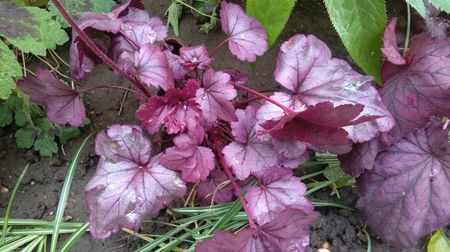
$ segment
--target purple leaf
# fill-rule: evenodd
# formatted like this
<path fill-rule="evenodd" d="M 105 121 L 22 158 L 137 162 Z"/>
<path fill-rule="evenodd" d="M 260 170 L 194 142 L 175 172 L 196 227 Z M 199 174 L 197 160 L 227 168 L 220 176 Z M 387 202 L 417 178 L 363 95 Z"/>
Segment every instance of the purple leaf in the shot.
<path fill-rule="evenodd" d="M 311 154 L 307 151 L 307 147 L 303 142 L 293 140 L 281 141 L 272 140 L 273 145 L 278 154 L 278 159 L 282 166 L 288 168 L 297 168 L 301 164 L 307 162 L 309 159 L 309 154 Z"/>
<path fill-rule="evenodd" d="M 208 54 L 208 52 L 204 44 L 201 44 L 203 45 L 199 45 L 190 47 L 182 47 L 180 50 L 180 60 L 181 64 L 184 68 L 189 70 L 200 69 L 205 69 L 209 68 L 211 63 L 211 59 Z"/>
<path fill-rule="evenodd" d="M 209 122 L 215 122 L 219 118 L 226 121 L 237 121 L 233 104 L 229 102 L 237 96 L 237 92 L 230 83 L 230 75 L 223 72 L 215 72 L 208 68 L 203 74 L 203 88 L 198 89 L 196 95 L 196 99 L 202 109 L 205 120 Z"/>
<path fill-rule="evenodd" d="M 108 54 L 111 59 L 122 68 L 125 72 L 129 73 L 133 73 L 134 69 L 134 64 L 136 49 L 136 47 L 129 42 L 127 38 L 122 35 L 112 35 L 110 46 L 108 50 Z"/>
<path fill-rule="evenodd" d="M 369 170 L 373 168 L 375 159 L 378 153 L 379 149 L 379 139 L 375 138 L 367 142 L 355 144 L 352 147 L 352 151 L 348 153 L 338 156 L 341 163 L 342 169 L 348 174 L 355 177 L 359 177 L 361 173 L 365 170 Z"/>
<path fill-rule="evenodd" d="M 239 60 L 252 62 L 256 61 L 256 56 L 262 56 L 268 49 L 267 34 L 260 22 L 254 18 L 247 15 L 239 5 L 222 1 L 220 13 L 221 24 L 223 32 L 228 36 L 228 45 L 230 50 Z"/>
<path fill-rule="evenodd" d="M 235 235 L 228 232 L 216 231 L 214 235 L 213 239 L 208 239 L 201 242 L 196 246 L 196 252 L 266 252 L 295 251 L 302 252 L 306 250 L 309 245 L 309 226 L 318 215 L 316 212 L 310 213 L 306 213 L 297 209 L 286 209 L 280 213 L 280 215 L 272 221 L 263 225 L 260 229 L 247 228 L 242 230 Z"/>
<path fill-rule="evenodd" d="M 300 181 L 298 177 L 292 176 L 292 170 L 282 169 L 275 167 L 265 172 L 261 177 L 260 181 L 261 185 L 249 188 L 245 197 L 251 218 L 256 220 L 259 225 L 262 225 L 275 219 L 281 211 L 287 208 L 296 208 L 301 210 L 306 213 L 312 213 L 314 208 L 310 202 L 305 198 L 306 186 Z"/>
<path fill-rule="evenodd" d="M 249 79 L 247 74 L 242 73 L 238 70 L 231 69 L 229 70 L 224 70 L 224 72 L 229 74 L 230 76 L 230 80 L 232 84 L 245 86 L 247 83 Z"/>
<path fill-rule="evenodd" d="M 401 66 L 395 65 L 389 62 L 385 62 L 382 69 L 382 77 L 385 84 L 381 92 L 382 99 L 388 109 L 394 117 L 396 122 L 395 126 L 389 134 L 394 141 L 399 139 L 407 134 L 425 126 L 433 115 L 446 116 L 450 116 L 450 82 L 450 38 L 432 38 L 429 33 L 424 33 L 414 37 L 410 43 L 410 47 L 405 57 L 406 64 Z"/>
<path fill-rule="evenodd" d="M 151 17 L 146 10 L 142 10 L 137 8 L 129 8 L 127 15 L 121 18 L 125 21 L 124 22 L 121 27 L 121 31 L 123 32 L 139 46 L 142 46 L 148 43 L 152 44 L 156 42 L 163 41 L 167 37 L 168 29 L 164 24 L 160 18 L 156 17 Z"/>
<path fill-rule="evenodd" d="M 142 82 L 150 86 L 150 85 L 164 89 L 166 91 L 169 89 L 174 88 L 174 80 L 166 57 L 159 47 L 151 44 L 147 44 L 142 47 L 135 54 L 135 70 L 134 75 Z"/>
<path fill-rule="evenodd" d="M 166 207 L 176 198 L 184 196 L 187 187 L 175 172 L 164 167 L 158 163 L 158 157 L 151 158 L 151 144 L 143 135 L 142 130 L 137 126 L 115 125 L 110 127 L 108 131 L 99 133 L 96 139 L 96 151 L 101 157 L 95 174 L 86 186 L 85 191 L 90 212 L 90 232 L 96 239 L 104 239 L 119 231 L 124 227 L 137 231 L 144 218 L 156 216 L 162 208 Z"/>
<path fill-rule="evenodd" d="M 432 123 L 425 129 L 421 129 L 406 136 L 386 151 L 379 154 L 376 158 L 374 168 L 363 173 L 356 183 L 361 197 L 357 204 L 370 228 L 387 243 L 398 248 L 404 248 L 414 246 L 420 237 L 450 223 L 450 193 L 450 146 L 448 140 L 448 129 L 443 131 L 441 123 Z"/>
<path fill-rule="evenodd" d="M 233 196 L 233 188 L 231 184 L 225 182 L 227 181 L 229 182 L 227 177 L 224 172 L 218 169 L 212 170 L 208 179 L 204 181 L 200 182 L 197 188 L 197 196 L 201 199 L 203 203 L 209 205 L 213 203 L 221 204 L 222 203 L 226 203 L 231 201 Z"/>
<path fill-rule="evenodd" d="M 27 77 L 18 81 L 18 85 L 22 91 L 28 95 L 32 102 L 45 106 L 48 119 L 57 124 L 66 125 L 64 124 L 69 124 L 74 127 L 80 127 L 84 122 L 86 118 L 85 108 L 79 93 L 56 79 L 54 75 L 48 71 L 38 68 L 36 71 L 36 77 Z"/>
<path fill-rule="evenodd" d="M 77 25 L 85 32 L 89 35 L 92 30 L 95 30 L 107 32 L 114 34 L 118 33 L 124 21 L 118 17 L 127 12 L 130 7 L 143 8 L 141 1 L 131 0 L 126 3 L 117 7 L 111 13 L 89 12 L 84 12 L 77 21 Z M 72 34 L 72 42 L 70 50 L 70 70 L 72 77 L 78 80 L 84 78 L 85 74 L 91 72 L 96 64 L 100 63 L 100 60 L 88 49 L 84 43 L 79 37 L 77 33 L 73 31 Z M 99 40 L 95 40 L 97 45 L 106 52 L 106 46 Z"/>
<path fill-rule="evenodd" d="M 175 80 L 183 80 L 185 76 L 189 73 L 189 70 L 187 70 L 181 65 L 180 60 L 181 62 L 180 56 L 177 55 L 172 53 L 170 50 L 164 50 L 164 52 L 168 60 L 168 63 L 171 70 L 173 76 Z"/>
<path fill-rule="evenodd" d="M 363 106 L 359 104 L 345 104 L 334 107 L 332 102 L 324 102 L 310 106 L 301 112 L 293 113 L 292 115 L 283 117 L 280 121 L 268 121 L 262 125 L 266 130 L 262 133 L 270 133 L 272 137 L 278 140 L 295 140 L 309 143 L 314 145 L 323 146 L 328 146 L 343 145 L 350 144 L 350 140 L 347 132 L 344 127 L 370 121 L 378 118 L 378 116 L 359 116 L 363 110 Z"/>
<path fill-rule="evenodd" d="M 383 47 L 381 50 L 383 55 L 386 59 L 394 64 L 398 65 L 402 65 L 406 64 L 405 60 L 401 54 L 397 45 L 397 40 L 395 30 L 397 19 L 398 18 L 393 18 L 389 23 L 386 28 L 384 32 L 383 41 Z"/>
<path fill-rule="evenodd" d="M 231 122 L 232 133 L 235 140 L 223 148 L 223 154 L 228 164 L 230 165 L 238 179 L 243 180 L 247 178 L 251 174 L 262 173 L 268 169 L 278 164 L 277 156 L 277 152 L 270 141 L 263 142 L 257 138 L 255 129 L 256 117 L 256 112 L 257 108 L 253 106 L 246 106 L 248 107 L 244 110 L 239 109 L 235 111 L 238 118 L 238 122 Z"/>
<path fill-rule="evenodd" d="M 389 131 L 393 126 L 393 119 L 382 102 L 377 90 L 372 85 L 372 78 L 368 76 L 363 76 L 352 70 L 348 63 L 340 59 L 332 58 L 329 48 L 321 41 L 313 35 L 306 36 L 298 34 L 282 44 L 278 58 L 275 73 L 275 79 L 282 85 L 292 92 L 292 94 L 275 94 L 275 98 L 285 103 L 296 112 L 300 112 L 313 105 L 324 102 L 331 102 L 335 108 L 344 105 L 362 106 L 363 110 L 355 120 L 361 117 L 373 116 L 380 117 L 379 119 L 347 126 L 343 129 L 348 133 L 348 139 L 354 142 L 365 142 L 375 137 L 381 132 Z M 270 120 L 278 120 L 285 114 L 276 105 L 266 103 L 258 114 L 260 124 Z"/>
<path fill-rule="evenodd" d="M 160 156 L 160 163 L 164 166 L 173 170 L 181 171 L 183 180 L 187 182 L 196 182 L 205 180 L 208 176 L 211 170 L 215 169 L 215 155 L 209 147 L 197 146 L 202 143 L 204 135 L 204 130 L 198 130 L 196 131 L 189 131 L 188 134 L 181 134 L 174 139 L 175 146 L 170 148 L 166 149 L 165 153 Z"/>
<path fill-rule="evenodd" d="M 198 84 L 194 80 L 189 80 L 185 87 L 182 89 L 169 89 L 164 97 L 152 96 L 148 102 L 140 106 L 136 113 L 137 118 L 142 121 L 149 133 L 153 134 L 159 131 L 161 125 L 165 125 L 168 134 L 175 134 L 179 132 L 183 132 L 189 128 L 193 128 L 200 123 L 201 115 L 201 110 L 195 99 L 195 94 L 198 88 Z"/>

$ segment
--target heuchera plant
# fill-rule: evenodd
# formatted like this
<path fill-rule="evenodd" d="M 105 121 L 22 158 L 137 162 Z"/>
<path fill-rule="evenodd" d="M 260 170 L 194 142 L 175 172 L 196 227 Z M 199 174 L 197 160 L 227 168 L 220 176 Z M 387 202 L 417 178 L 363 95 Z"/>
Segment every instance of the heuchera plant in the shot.
<path fill-rule="evenodd" d="M 167 40 L 167 28 L 159 18 L 149 16 L 140 0 L 132 0 L 117 6 L 109 13 L 84 13 L 75 24 L 57 0 L 52 1 L 73 28 L 72 44 L 70 51 L 72 78 L 81 79 L 102 61 L 133 84 L 132 90 L 118 85 L 105 87 L 130 90 L 142 102 L 136 114 L 146 132 L 174 142 L 157 153 L 141 127 L 136 125 L 113 125 L 96 136 L 95 151 L 100 157 L 96 173 L 85 189 L 90 212 L 90 232 L 95 238 L 104 239 L 124 227 L 138 230 L 144 218 L 156 216 L 160 210 L 186 194 L 187 183 L 196 183 L 200 201 L 207 204 L 230 202 L 235 195 L 240 201 L 248 219 L 249 226 L 235 234 L 217 231 L 212 239 L 207 239 L 197 245 L 196 251 L 304 251 L 309 244 L 309 226 L 318 215 L 305 195 L 306 187 L 291 171 L 308 160 L 311 151 L 338 154 L 345 171 L 357 177 L 358 190 L 361 195 L 358 205 L 372 230 L 392 246 L 403 247 L 413 246 L 419 237 L 450 222 L 450 167 L 447 123 L 441 124 L 437 117 L 450 115 L 450 39 L 443 35 L 434 37 L 429 33 L 420 34 L 412 39 L 410 49 L 401 55 L 395 37 L 395 19 L 386 29 L 382 51 L 386 59 L 382 72 L 384 87 L 377 91 L 372 77 L 359 74 L 345 61 L 333 58 L 328 47 L 314 35 L 297 34 L 281 45 L 273 78 L 286 89 L 268 96 L 246 86 L 248 77 L 237 70 L 221 71 L 212 67 L 215 53 L 225 43 L 239 60 L 253 62 L 268 49 L 267 34 L 259 22 L 246 14 L 239 5 L 223 1 L 220 10 L 221 26 L 228 38 L 210 52 L 204 45 L 186 46 L 175 45 L 173 40 Z M 81 94 L 103 86 L 73 90 L 56 80 L 48 71 L 38 70 L 36 77 L 26 77 L 18 84 L 34 101 L 46 107 L 49 119 L 56 123 L 78 126 L 86 119 Z M 94 29 L 111 37 L 110 42 L 89 37 Z M 241 187 L 250 179 L 256 183 L 247 187 L 245 196 Z M 240 98 L 238 91 L 247 93 L 249 98 Z"/>

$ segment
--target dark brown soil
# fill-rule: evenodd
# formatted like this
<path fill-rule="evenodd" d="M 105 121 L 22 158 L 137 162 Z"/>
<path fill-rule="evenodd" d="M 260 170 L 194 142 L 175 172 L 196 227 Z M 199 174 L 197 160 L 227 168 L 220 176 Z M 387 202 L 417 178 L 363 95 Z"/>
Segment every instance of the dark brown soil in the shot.
<path fill-rule="evenodd" d="M 12 189 L 25 164 L 31 161 L 31 165 L 13 205 L 12 217 L 21 218 L 53 219 L 68 163 L 83 138 L 73 141 L 64 147 L 65 156 L 62 151 L 53 158 L 41 158 L 32 151 L 17 150 L 12 129 L 0 129 L 0 186 Z M 262 57 L 253 66 L 239 61 L 223 47 L 215 56 L 218 60 L 214 62 L 214 67 L 218 69 L 236 68 L 250 75 L 250 86 L 258 89 L 266 90 L 278 87 L 272 77 L 279 45 L 295 33 L 314 34 L 327 43 L 336 57 L 350 59 L 329 20 L 321 0 L 298 1 L 298 3 L 286 28 L 275 45 Z M 331 208 L 318 208 L 322 216 L 313 224 L 311 238 L 312 252 L 328 243 L 331 251 L 368 251 L 365 235 L 361 232 L 362 226 L 358 213 Z M 119 116 L 118 111 L 122 93 L 114 90 L 99 90 L 86 95 L 84 99 L 92 124 L 83 129 L 83 137 L 95 130 L 101 130 L 114 123 L 137 123 L 134 114 L 139 102 L 131 97 L 126 100 L 123 113 Z M 75 175 L 65 214 L 72 217 L 74 221 L 81 222 L 89 219 L 83 189 L 95 170 L 98 160 L 93 153 L 92 143 L 83 155 L 82 162 Z M 75 246 L 72 251 L 131 251 L 143 243 L 124 233 L 120 233 L 105 241 L 96 241 L 86 234 Z M 189 45 L 204 43 L 210 50 L 224 39 L 224 35 L 218 30 L 208 34 L 200 34 L 193 16 L 184 16 L 180 24 L 181 39 Z M 81 87 L 87 85 L 114 84 L 126 84 L 124 80 L 113 73 L 106 66 L 101 65 L 83 81 L 76 84 Z M 171 1 L 167 0 L 146 0 L 146 6 L 151 14 L 162 17 Z M 353 206 L 357 198 L 353 189 L 348 188 L 341 191 L 342 202 Z M 373 251 L 394 251 L 372 236 Z M 0 217 L 4 213 L 10 193 L 0 193 Z M 400 1 L 396 5 L 390 7 L 389 14 L 398 13 L 405 13 L 403 5 Z M 312 195 L 316 198 L 329 199 L 327 190 Z M 145 233 L 154 232 L 158 227 L 143 227 Z M 59 52 L 67 58 L 67 46 Z M 407 251 L 421 251 L 417 249 Z M 165 218 L 163 213 L 160 218 Z"/>

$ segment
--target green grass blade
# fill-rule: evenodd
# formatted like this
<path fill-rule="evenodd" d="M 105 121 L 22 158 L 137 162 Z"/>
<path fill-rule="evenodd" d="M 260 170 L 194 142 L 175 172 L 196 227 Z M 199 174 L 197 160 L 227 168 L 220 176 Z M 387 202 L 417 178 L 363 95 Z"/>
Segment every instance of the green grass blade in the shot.
<path fill-rule="evenodd" d="M 9 235 L 14 236 L 34 235 L 48 235 L 53 234 L 54 230 L 54 228 L 42 229 L 44 228 L 37 228 L 33 229 L 13 229 L 10 233 Z M 77 229 L 68 229 L 60 228 L 58 234 L 63 234 L 72 233 L 77 231 Z"/>
<path fill-rule="evenodd" d="M 9 219 L 7 223 L 11 226 L 23 226 L 44 227 L 51 227 L 55 226 L 53 221 L 49 221 L 32 219 Z M 85 223 L 67 222 L 62 222 L 61 224 L 61 228 L 72 228 L 76 229 L 83 225 Z M 6 222 L 4 218 L 0 218 L 0 225 L 2 225 Z"/>
<path fill-rule="evenodd" d="M 66 176 L 61 194 L 56 213 L 55 218 L 55 224 L 51 241 L 51 247 L 50 251 L 55 252 L 57 244 L 59 232 L 61 225 L 65 208 L 71 185 L 75 172 L 76 168 L 78 165 L 81 158 L 81 154 L 91 136 L 90 134 L 89 136 L 85 138 L 83 142 L 77 151 L 72 161 L 69 166 L 68 171 Z"/>
<path fill-rule="evenodd" d="M 40 237 L 37 235 L 27 235 L 29 236 L 25 236 L 22 238 L 6 245 L 1 247 L 0 246 L 0 251 L 5 252 L 10 252 L 15 250 L 19 248 L 25 244 L 32 241 L 38 237 Z"/>
<path fill-rule="evenodd" d="M 9 200 L 5 215 L 3 223 L 2 232 L 2 244 L 4 244 L 5 243 L 7 227 L 8 227 L 8 222 L 9 216 L 14 198 L 15 198 L 16 193 L 21 183 L 21 182 L 25 175 L 29 166 L 29 164 L 27 163 L 14 187 Z"/>
<path fill-rule="evenodd" d="M 73 233 L 71 235 L 64 243 L 61 247 L 59 251 L 61 252 L 65 252 L 70 250 L 70 249 L 84 234 L 87 230 L 89 226 L 89 223 L 86 223 L 78 229 Z"/>
<path fill-rule="evenodd" d="M 314 207 L 334 207 L 344 209 L 351 211 L 355 211 L 355 209 L 351 207 L 335 202 L 331 201 L 327 201 L 323 200 L 312 199 L 311 201 Z"/>
<path fill-rule="evenodd" d="M 21 252 L 33 252 L 35 248 L 39 245 L 44 238 L 44 236 L 39 236 L 41 237 L 38 237 L 28 244 Z"/>

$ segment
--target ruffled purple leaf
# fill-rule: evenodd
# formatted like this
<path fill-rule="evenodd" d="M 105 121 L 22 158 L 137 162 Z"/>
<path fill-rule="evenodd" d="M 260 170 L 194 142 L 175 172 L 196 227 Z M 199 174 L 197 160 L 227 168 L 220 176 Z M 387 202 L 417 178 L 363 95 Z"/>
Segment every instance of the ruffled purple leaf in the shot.
<path fill-rule="evenodd" d="M 234 99 L 237 95 L 237 92 L 230 83 L 230 75 L 223 72 L 215 72 L 209 68 L 203 74 L 203 83 L 202 88 L 198 89 L 196 96 L 196 101 L 199 103 L 202 110 L 204 119 L 209 122 L 215 122 L 219 118 L 226 121 L 236 121 L 237 119 L 234 107 L 230 100 Z"/>
<path fill-rule="evenodd" d="M 381 48 L 382 53 L 385 58 L 390 62 L 397 65 L 402 65 L 406 63 L 405 60 L 401 54 L 397 45 L 397 40 L 395 30 L 397 19 L 398 18 L 393 18 L 389 23 L 386 28 L 384 32 L 383 41 L 383 48 Z"/>
<path fill-rule="evenodd" d="M 240 231 L 235 235 L 228 232 L 216 231 L 213 238 L 202 241 L 196 247 L 196 252 L 268 252 L 293 251 L 304 252 L 308 247 L 310 242 L 309 237 L 309 226 L 318 215 L 316 212 L 310 213 L 306 213 L 298 209 L 286 209 L 280 213 L 278 217 L 260 227 L 260 230 L 249 228 L 244 229 Z"/>
<path fill-rule="evenodd" d="M 121 27 L 121 30 L 128 38 L 132 40 L 134 44 L 140 47 L 144 45 L 149 43 L 153 44 L 156 42 L 163 41 L 167 37 L 168 29 L 164 24 L 160 18 L 156 17 L 151 17 L 146 10 L 135 8 L 129 8 L 127 15 L 120 18 L 124 21 Z"/>
<path fill-rule="evenodd" d="M 224 70 L 224 72 L 229 74 L 230 76 L 230 82 L 235 85 L 242 85 L 242 86 L 246 85 L 249 79 L 248 75 L 240 72 L 239 70 L 230 69 L 228 70 Z"/>
<path fill-rule="evenodd" d="M 411 133 L 402 139 L 385 152 L 381 152 L 376 158 L 374 168 L 365 172 L 357 181 L 357 186 L 361 197 L 357 204 L 370 228 L 388 244 L 397 248 L 405 248 L 414 246 L 420 237 L 450 223 L 450 193 L 450 145 L 448 141 L 448 130 L 443 130 L 441 123 L 431 123 L 428 127 Z"/>
<path fill-rule="evenodd" d="M 90 232 L 96 239 L 104 239 L 119 231 L 124 227 L 137 231 L 144 218 L 156 216 L 162 208 L 166 207 L 176 198 L 182 197 L 186 191 L 186 186 L 177 173 L 160 165 L 157 157 L 151 158 L 151 144 L 143 135 L 142 130 L 137 126 L 115 125 L 110 127 L 108 131 L 99 133 L 96 139 L 96 153 L 101 156 L 96 172 L 87 185 L 85 191 L 90 212 Z"/>
<path fill-rule="evenodd" d="M 57 124 L 64 125 L 68 124 L 74 127 L 80 127 L 84 122 L 86 118 L 85 108 L 79 93 L 61 82 L 51 73 L 49 71 L 38 68 L 36 71 L 36 77 L 27 77 L 18 81 L 18 85 L 22 91 L 28 95 L 32 101 L 45 107 L 48 119 Z"/>
<path fill-rule="evenodd" d="M 340 59 L 332 58 L 329 48 L 321 41 L 313 35 L 306 36 L 298 34 L 292 37 L 281 46 L 274 75 L 276 80 L 291 92 L 291 94 L 275 94 L 275 98 L 285 103 L 296 112 L 301 112 L 310 106 L 325 102 L 331 102 L 335 108 L 343 105 L 362 106 L 363 110 L 354 120 L 358 122 L 359 117 L 379 117 L 379 119 L 349 125 L 344 128 L 348 135 L 348 139 L 354 142 L 364 142 L 370 140 L 382 132 L 390 131 L 394 123 L 392 118 L 382 102 L 377 90 L 372 85 L 372 78 L 368 76 L 363 76 L 352 70 L 348 63 Z M 272 120 L 279 120 L 285 115 L 281 109 L 274 105 L 266 103 L 258 114 L 260 124 Z"/>
<path fill-rule="evenodd" d="M 137 50 L 135 46 L 130 43 L 128 39 L 121 35 L 115 35 L 111 37 L 110 47 L 109 45 L 108 53 L 109 57 L 123 70 L 128 73 L 132 73 L 134 70 L 134 63 L 136 50 Z"/>
<path fill-rule="evenodd" d="M 222 1 L 220 15 L 222 30 L 227 36 L 229 49 L 239 60 L 252 62 L 256 61 L 256 56 L 262 56 L 268 49 L 267 34 L 260 22 L 254 18 L 247 15 L 239 5 Z"/>
<path fill-rule="evenodd" d="M 232 132 L 235 140 L 223 148 L 223 152 L 225 159 L 234 171 L 236 178 L 243 180 L 247 178 L 250 174 L 261 173 L 278 164 L 277 156 L 277 152 L 270 141 L 264 142 L 258 139 L 255 129 L 256 117 L 256 112 L 257 108 L 253 106 L 246 106 L 248 107 L 244 110 L 239 109 L 235 111 L 238 118 L 238 122 L 231 122 Z"/>
<path fill-rule="evenodd" d="M 385 62 L 382 69 L 382 77 L 384 82 L 384 86 L 380 92 L 384 103 L 395 119 L 396 125 L 389 133 L 394 142 L 407 134 L 423 127 L 429 122 L 431 116 L 450 116 L 450 74 L 450 38 L 446 37 L 438 37 L 434 38 L 428 33 L 424 33 L 414 37 L 410 43 L 410 47 L 405 57 L 406 64 L 399 66 L 389 62 Z"/>
<path fill-rule="evenodd" d="M 181 134 L 174 139 L 175 146 L 167 149 L 160 157 L 160 163 L 164 166 L 173 170 L 181 171 L 183 180 L 187 182 L 196 182 L 204 180 L 207 178 L 211 170 L 215 169 L 215 156 L 211 149 L 207 147 L 199 146 L 202 142 L 204 137 L 204 131 L 201 129 L 198 130 L 190 131 L 186 134 Z"/>
<path fill-rule="evenodd" d="M 380 116 L 359 116 L 363 110 L 363 106 L 359 104 L 345 104 L 334 107 L 332 102 L 324 102 L 309 106 L 305 111 L 294 113 L 289 116 L 284 116 L 280 121 L 268 121 L 262 125 L 266 130 L 262 133 L 270 133 L 272 137 L 278 140 L 295 140 L 309 143 L 314 145 L 323 146 L 347 145 L 351 143 L 347 132 L 344 127 L 378 119 Z"/>
<path fill-rule="evenodd" d="M 199 105 L 195 99 L 195 94 L 199 86 L 195 81 L 190 80 L 183 89 L 169 89 L 164 97 L 152 96 L 148 102 L 140 106 L 136 113 L 137 118 L 142 121 L 149 133 L 153 134 L 159 131 L 161 126 L 165 126 L 168 134 L 175 134 L 179 132 L 183 132 L 189 128 L 194 128 L 200 124 L 202 112 Z"/>
<path fill-rule="evenodd" d="M 379 150 L 379 139 L 375 138 L 367 142 L 355 144 L 352 147 L 352 151 L 338 156 L 341 163 L 342 169 L 348 174 L 354 177 L 359 177 L 361 173 L 365 170 L 369 170 L 373 168 L 375 160 Z"/>
<path fill-rule="evenodd" d="M 204 44 L 199 45 L 190 47 L 182 47 L 180 50 L 180 62 L 183 67 L 188 70 L 201 69 L 205 69 L 209 68 L 211 63 L 211 59 L 208 54 L 208 52 Z"/>
<path fill-rule="evenodd" d="M 189 73 L 189 70 L 185 69 L 181 64 L 180 62 L 181 60 L 180 56 L 173 53 L 169 50 L 164 50 L 164 52 L 166 56 L 168 61 L 169 67 L 175 80 L 183 80 L 185 76 Z"/>
<path fill-rule="evenodd" d="M 197 187 L 197 196 L 201 199 L 204 204 L 209 205 L 213 203 L 219 204 L 224 203 L 231 202 L 233 195 L 233 187 L 229 182 L 227 177 L 225 173 L 218 169 L 214 169 L 210 174 L 207 180 L 200 182 Z"/>
<path fill-rule="evenodd" d="M 306 187 L 298 178 L 292 175 L 292 171 L 275 167 L 264 173 L 260 178 L 261 185 L 249 188 L 245 197 L 251 218 L 256 220 L 259 225 L 262 225 L 275 219 L 281 211 L 287 208 L 296 208 L 301 210 L 306 213 L 312 213 L 314 208 L 309 200 L 305 198 Z"/>
<path fill-rule="evenodd" d="M 149 86 L 160 87 L 166 91 L 169 89 L 174 88 L 174 80 L 166 57 L 159 47 L 151 44 L 147 44 L 142 47 L 135 54 L 135 58 L 134 62 L 135 66 L 135 70 L 133 74 L 142 82 Z"/>

